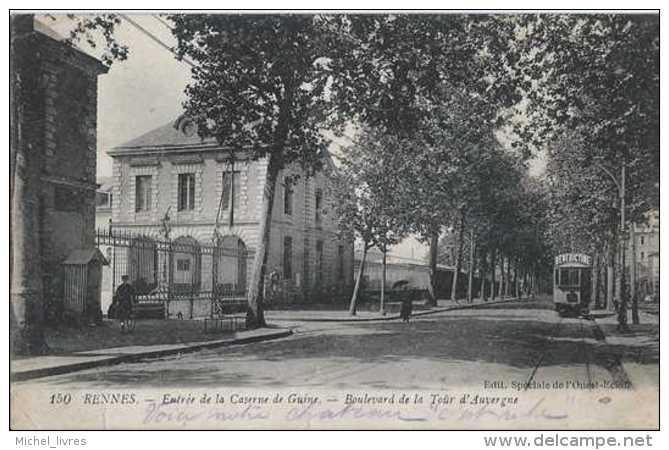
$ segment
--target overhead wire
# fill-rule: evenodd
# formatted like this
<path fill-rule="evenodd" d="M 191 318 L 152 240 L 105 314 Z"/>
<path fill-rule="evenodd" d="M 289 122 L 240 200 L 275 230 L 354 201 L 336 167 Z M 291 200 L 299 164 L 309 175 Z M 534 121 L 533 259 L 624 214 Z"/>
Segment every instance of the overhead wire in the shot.
<path fill-rule="evenodd" d="M 167 28 L 171 31 L 173 30 L 173 27 L 170 25 L 157 14 L 152 14 L 152 18 L 153 17 Z"/>
<path fill-rule="evenodd" d="M 194 63 L 187 58 L 179 55 L 175 52 L 173 48 L 166 44 L 152 33 L 125 14 L 119 14 L 123 19 L 145 35 L 146 36 L 176 57 L 177 60 L 182 61 L 186 63 L 192 67 L 197 67 Z"/>

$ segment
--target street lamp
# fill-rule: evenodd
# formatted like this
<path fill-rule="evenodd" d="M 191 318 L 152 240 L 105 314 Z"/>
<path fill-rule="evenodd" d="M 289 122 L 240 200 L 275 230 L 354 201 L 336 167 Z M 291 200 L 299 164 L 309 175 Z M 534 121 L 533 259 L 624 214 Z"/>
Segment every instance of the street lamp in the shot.
<path fill-rule="evenodd" d="M 610 170 L 600 164 L 596 164 L 614 183 L 618 191 L 620 202 L 620 224 L 621 268 L 619 296 L 620 300 L 618 308 L 618 329 L 622 331 L 627 331 L 627 296 L 625 271 L 627 236 L 625 213 L 626 210 L 625 197 L 626 163 L 623 161 L 621 168 L 621 178 L 620 183 Z"/>

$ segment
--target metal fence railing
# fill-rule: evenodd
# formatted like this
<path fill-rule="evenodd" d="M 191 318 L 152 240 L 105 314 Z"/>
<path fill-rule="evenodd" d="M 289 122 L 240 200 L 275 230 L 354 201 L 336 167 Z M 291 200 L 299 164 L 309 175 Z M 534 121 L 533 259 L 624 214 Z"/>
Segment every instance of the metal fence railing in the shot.
<path fill-rule="evenodd" d="M 136 293 L 136 300 L 139 305 L 162 305 L 165 317 L 181 317 L 185 318 L 204 317 L 216 317 L 246 308 L 247 277 L 253 256 L 237 236 L 226 236 L 211 244 L 204 244 L 189 236 L 172 239 L 159 238 L 120 230 L 98 230 L 96 234 L 96 244 L 108 260 L 109 266 L 105 267 L 103 275 L 103 292 L 111 296 L 121 282 L 121 277 L 126 274 Z"/>

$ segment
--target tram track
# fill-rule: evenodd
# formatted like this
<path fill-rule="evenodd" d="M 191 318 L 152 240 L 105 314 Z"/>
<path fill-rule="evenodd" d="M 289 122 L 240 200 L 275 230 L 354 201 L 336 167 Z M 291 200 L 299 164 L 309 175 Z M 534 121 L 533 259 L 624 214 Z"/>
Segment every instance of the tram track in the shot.
<path fill-rule="evenodd" d="M 578 347 L 573 350 L 577 358 L 577 362 L 582 368 L 583 379 L 589 387 L 596 385 L 604 373 L 608 374 L 611 383 L 618 386 L 631 386 L 629 379 L 621 364 L 619 355 L 602 348 L 600 344 L 605 344 L 604 338 L 600 330 L 590 317 L 579 317 L 577 323 L 561 317 L 552 327 L 526 381 L 524 391 L 530 389 L 533 382 L 537 382 L 538 374 L 554 364 L 547 364 L 547 359 L 551 357 L 551 351 L 559 352 L 561 344 L 557 341 L 565 340 L 574 342 L 578 341 Z M 570 329 L 574 332 L 569 335 L 564 335 L 566 329 Z M 593 345 L 590 340 L 598 343 Z M 605 373 L 600 370 L 605 368 Z M 596 378 L 593 374 L 598 373 Z"/>
<path fill-rule="evenodd" d="M 538 373 L 545 367 L 547 357 L 554 351 L 559 351 L 561 345 L 558 341 L 562 339 L 573 340 L 571 341 L 578 340 L 578 349 L 575 353 L 579 355 L 579 363 L 582 367 L 584 372 L 584 377 L 588 385 L 593 385 L 593 373 L 592 369 L 593 355 L 588 343 L 588 339 L 591 335 L 591 320 L 586 317 L 577 317 L 577 324 L 571 321 L 567 321 L 565 317 L 560 317 L 548 334 L 545 342 L 528 378 L 525 383 L 525 391 L 531 387 L 533 381 L 536 382 Z M 563 336 L 566 324 L 573 325 L 577 325 L 572 330 L 577 331 L 577 335 L 576 339 L 572 336 Z M 620 371 L 616 371 L 615 368 L 607 367 L 613 379 L 620 379 Z M 597 339 L 594 331 L 592 331 L 593 337 Z"/>
<path fill-rule="evenodd" d="M 548 348 L 551 344 L 552 339 L 556 336 L 559 330 L 563 323 L 564 319 L 565 318 L 561 317 L 559 319 L 551 329 L 547 336 L 546 342 L 541 351 L 541 353 L 530 374 L 528 379 L 526 381 L 524 390 L 528 390 L 538 371 L 544 361 L 546 356 L 548 352 Z"/>
<path fill-rule="evenodd" d="M 593 381 L 591 367 L 590 368 L 591 355 L 587 345 L 586 339 L 586 335 L 584 323 L 587 319 L 583 318 L 579 318 L 579 324 L 581 336 L 581 346 L 587 379 L 588 385 L 592 385 Z"/>

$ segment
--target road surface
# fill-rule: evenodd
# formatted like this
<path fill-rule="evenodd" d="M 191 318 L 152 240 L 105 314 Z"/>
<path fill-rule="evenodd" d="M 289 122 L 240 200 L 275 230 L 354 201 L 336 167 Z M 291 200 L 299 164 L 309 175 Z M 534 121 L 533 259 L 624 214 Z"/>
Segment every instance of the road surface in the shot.
<path fill-rule="evenodd" d="M 32 380 L 17 384 L 53 388 L 98 389 L 113 388 L 214 387 L 267 388 L 277 389 L 294 387 L 340 389 L 444 389 L 456 386 L 491 388 L 517 388 L 526 384 L 568 380 L 577 383 L 625 383 L 626 376 L 614 354 L 601 338 L 591 321 L 578 318 L 559 318 L 548 299 L 496 305 L 484 308 L 446 312 L 417 318 L 409 324 L 396 321 L 358 323 L 281 322 L 276 325 L 293 327 L 295 335 L 281 340 L 231 347 L 102 368 Z"/>

